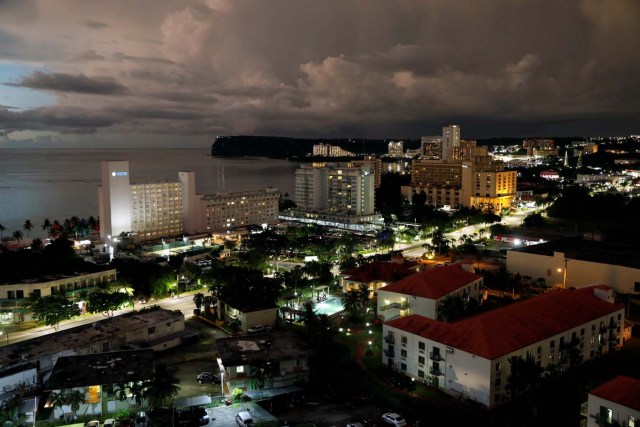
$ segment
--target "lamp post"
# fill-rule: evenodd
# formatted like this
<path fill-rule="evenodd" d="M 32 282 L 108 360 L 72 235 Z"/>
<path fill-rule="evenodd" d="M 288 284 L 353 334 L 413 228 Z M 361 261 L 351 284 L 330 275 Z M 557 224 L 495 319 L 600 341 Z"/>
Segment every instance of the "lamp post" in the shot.
<path fill-rule="evenodd" d="M 567 279 L 567 266 L 568 260 L 565 256 L 564 260 L 564 264 L 563 281 L 563 288 L 566 289 Z"/>

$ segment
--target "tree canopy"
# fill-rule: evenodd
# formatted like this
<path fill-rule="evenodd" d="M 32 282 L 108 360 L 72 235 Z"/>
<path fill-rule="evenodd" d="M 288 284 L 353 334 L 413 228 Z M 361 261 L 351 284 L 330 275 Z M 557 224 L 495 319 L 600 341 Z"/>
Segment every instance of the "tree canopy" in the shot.
<path fill-rule="evenodd" d="M 59 294 L 55 294 L 47 296 L 31 299 L 30 308 L 33 314 L 33 318 L 57 330 L 61 321 L 70 319 L 81 314 L 81 311 L 76 303 L 66 298 L 66 296 Z"/>

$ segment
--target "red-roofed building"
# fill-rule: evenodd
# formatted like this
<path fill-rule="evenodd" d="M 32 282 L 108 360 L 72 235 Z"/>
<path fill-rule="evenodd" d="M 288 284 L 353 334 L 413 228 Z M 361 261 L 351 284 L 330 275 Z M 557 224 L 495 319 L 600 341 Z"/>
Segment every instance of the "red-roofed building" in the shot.
<path fill-rule="evenodd" d="M 437 387 L 451 394 L 465 396 L 490 407 L 510 397 L 507 385 L 510 369 L 509 357 L 532 357 L 543 369 L 553 364 L 562 371 L 572 364 L 597 357 L 621 346 L 624 308 L 607 301 L 600 288 L 584 288 L 575 290 L 558 290 L 451 323 L 443 323 L 417 314 L 413 314 L 385 322 L 383 326 L 384 347 L 383 364 L 415 379 Z"/>
<path fill-rule="evenodd" d="M 451 265 L 432 268 L 415 274 L 381 288 L 378 292 L 378 315 L 382 316 L 383 320 L 389 320 L 412 314 L 417 314 L 434 319 L 438 318 L 438 308 L 447 297 L 458 296 L 462 298 L 473 298 L 479 301 L 482 297 L 483 276 L 473 273 L 473 267 L 468 264 L 457 263 Z"/>
<path fill-rule="evenodd" d="M 596 427 L 600 425 L 611 425 L 615 420 L 620 426 L 640 427 L 640 380 L 625 376 L 619 376 L 592 390 L 588 395 L 587 427 Z"/>
<path fill-rule="evenodd" d="M 362 284 L 369 289 L 371 296 L 382 287 L 416 273 L 421 264 L 407 260 L 401 256 L 395 257 L 390 262 L 374 261 L 346 271 L 339 275 L 340 287 L 341 285 L 344 294 L 353 289 L 359 289 Z"/>

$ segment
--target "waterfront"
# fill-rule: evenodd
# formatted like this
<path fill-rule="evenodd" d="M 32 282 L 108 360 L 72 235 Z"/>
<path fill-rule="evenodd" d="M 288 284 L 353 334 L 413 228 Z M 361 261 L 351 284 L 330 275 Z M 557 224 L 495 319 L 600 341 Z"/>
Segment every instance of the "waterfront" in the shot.
<path fill-rule="evenodd" d="M 98 216 L 98 187 L 100 183 L 100 162 L 111 160 L 128 160 L 130 164 L 131 182 L 147 182 L 178 181 L 178 171 L 196 171 L 196 185 L 198 194 L 206 194 L 221 191 L 247 191 L 275 187 L 293 197 L 294 189 L 294 171 L 299 164 L 285 160 L 254 158 L 227 158 L 211 157 L 208 149 L 190 149 L 186 149 L 76 150 L 0 150 L 0 222 L 6 229 L 4 236 L 10 236 L 14 230 L 21 230 L 25 220 L 30 219 L 34 225 L 31 236 L 44 236 L 40 226 L 45 218 L 63 220 L 74 215 L 79 217 Z"/>

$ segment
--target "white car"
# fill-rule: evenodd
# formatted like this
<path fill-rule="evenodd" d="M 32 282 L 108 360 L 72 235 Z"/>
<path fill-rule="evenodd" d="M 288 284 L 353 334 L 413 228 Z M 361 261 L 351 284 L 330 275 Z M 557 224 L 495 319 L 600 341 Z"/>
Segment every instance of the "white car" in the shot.
<path fill-rule="evenodd" d="M 393 426 L 398 427 L 406 426 L 406 420 L 400 415 L 396 413 L 384 413 L 382 416 L 383 421 Z"/>
<path fill-rule="evenodd" d="M 88 422 L 87 423 L 85 427 L 100 427 L 100 422 L 97 420 L 93 420 Z"/>
<path fill-rule="evenodd" d="M 115 427 L 115 423 L 116 423 L 115 419 L 108 419 L 104 421 L 103 426 L 104 427 Z"/>

